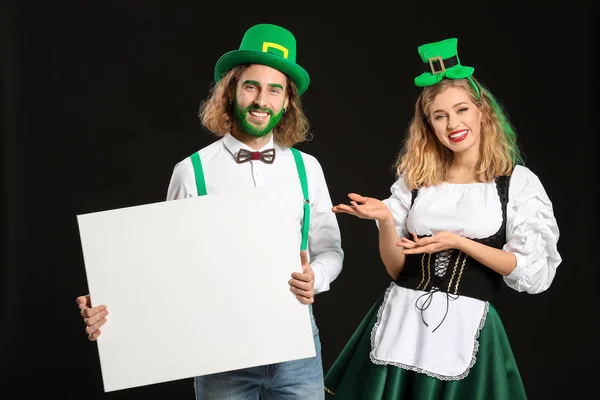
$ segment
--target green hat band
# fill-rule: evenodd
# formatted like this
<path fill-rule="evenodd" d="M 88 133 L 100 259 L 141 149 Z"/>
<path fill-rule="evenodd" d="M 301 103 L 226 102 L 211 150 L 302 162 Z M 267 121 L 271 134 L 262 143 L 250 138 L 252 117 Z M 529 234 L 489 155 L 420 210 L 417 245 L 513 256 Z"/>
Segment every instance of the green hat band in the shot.
<path fill-rule="evenodd" d="M 214 77 L 217 82 L 221 79 L 223 75 L 237 65 L 246 63 L 267 65 L 289 76 L 296 85 L 300 95 L 309 87 L 310 79 L 305 69 L 296 63 L 297 49 L 295 36 L 289 31 L 277 25 L 267 24 L 257 24 L 247 30 L 243 37 L 238 50 L 229 51 L 220 58 L 216 64 L 214 71 Z"/>

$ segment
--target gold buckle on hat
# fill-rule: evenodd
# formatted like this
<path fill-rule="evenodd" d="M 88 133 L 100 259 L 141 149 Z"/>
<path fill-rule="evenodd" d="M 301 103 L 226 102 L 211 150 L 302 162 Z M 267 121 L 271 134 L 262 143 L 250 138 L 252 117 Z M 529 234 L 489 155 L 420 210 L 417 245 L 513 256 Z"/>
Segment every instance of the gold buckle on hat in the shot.
<path fill-rule="evenodd" d="M 274 48 L 280 50 L 283 54 L 283 58 L 287 59 L 288 57 L 288 49 L 278 44 L 271 42 L 263 42 L 262 51 L 263 52 L 268 52 L 269 47 L 270 48 Z"/>
<path fill-rule="evenodd" d="M 436 56 L 428 59 L 432 74 L 436 75 L 445 72 L 446 70 L 443 60 L 441 56 Z M 437 61 L 441 67 L 441 70 L 436 70 L 433 65 L 433 61 L 434 62 Z"/>

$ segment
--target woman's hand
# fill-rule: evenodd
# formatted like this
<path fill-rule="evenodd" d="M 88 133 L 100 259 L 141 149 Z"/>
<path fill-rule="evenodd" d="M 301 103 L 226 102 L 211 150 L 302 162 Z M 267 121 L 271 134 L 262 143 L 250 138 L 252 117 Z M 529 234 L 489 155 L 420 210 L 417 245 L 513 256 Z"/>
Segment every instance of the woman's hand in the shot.
<path fill-rule="evenodd" d="M 446 250 L 459 248 L 461 237 L 453 233 L 445 231 L 442 231 L 428 237 L 418 238 L 414 232 L 413 235 L 413 240 L 404 237 L 396 243 L 396 245 L 403 248 L 403 254 L 414 254 L 429 253 L 429 254 Z"/>
<path fill-rule="evenodd" d="M 376 198 L 364 197 L 358 194 L 351 193 L 348 195 L 351 205 L 341 204 L 335 206 L 331 209 L 335 213 L 345 213 L 356 216 L 360 218 L 380 221 L 389 220 L 393 220 L 393 217 L 390 211 L 384 203 Z"/>

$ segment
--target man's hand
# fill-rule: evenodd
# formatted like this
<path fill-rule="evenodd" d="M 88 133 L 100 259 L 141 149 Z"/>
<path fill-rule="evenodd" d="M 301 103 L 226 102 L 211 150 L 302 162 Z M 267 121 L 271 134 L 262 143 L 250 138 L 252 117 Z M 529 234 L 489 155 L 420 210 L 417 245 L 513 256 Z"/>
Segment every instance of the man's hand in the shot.
<path fill-rule="evenodd" d="M 290 284 L 290 289 L 296 296 L 299 301 L 304 304 L 310 304 L 314 302 L 314 274 L 310 266 L 306 252 L 304 250 L 300 252 L 303 273 L 294 272 L 291 274 L 292 278 L 288 283 Z"/>
<path fill-rule="evenodd" d="M 83 318 L 83 320 L 86 325 L 85 331 L 88 335 L 88 340 L 93 341 L 97 340 L 101 333 L 100 327 L 106 322 L 108 313 L 107 307 L 104 305 L 100 305 L 92 308 L 89 294 L 87 295 L 78 297 L 76 301 L 80 310 L 80 314 Z"/>

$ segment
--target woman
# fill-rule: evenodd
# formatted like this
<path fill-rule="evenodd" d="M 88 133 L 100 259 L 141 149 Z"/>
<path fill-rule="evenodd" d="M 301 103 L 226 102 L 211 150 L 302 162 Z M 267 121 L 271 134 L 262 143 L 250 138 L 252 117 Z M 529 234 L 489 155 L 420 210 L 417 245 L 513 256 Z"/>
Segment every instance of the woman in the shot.
<path fill-rule="evenodd" d="M 550 286 L 561 258 L 557 250 L 559 233 L 551 202 L 537 176 L 522 164 L 515 134 L 499 104 L 488 90 L 472 76 L 474 68 L 459 64 L 456 38 L 419 46 L 418 51 L 427 71 L 415 78 L 415 85 L 424 88 L 417 101 L 407 139 L 397 161 L 397 181 L 391 186 L 391 196 L 383 201 L 353 193 L 349 195 L 351 205 L 339 204 L 332 211 L 377 221 L 381 259 L 394 281 L 367 314 L 326 376 L 326 392 L 340 399 L 526 399 L 526 393 L 501 320 L 492 304 L 503 283 L 518 291 L 540 293 Z"/>

